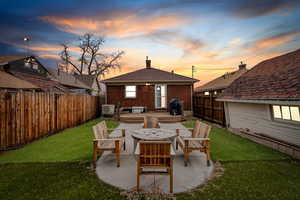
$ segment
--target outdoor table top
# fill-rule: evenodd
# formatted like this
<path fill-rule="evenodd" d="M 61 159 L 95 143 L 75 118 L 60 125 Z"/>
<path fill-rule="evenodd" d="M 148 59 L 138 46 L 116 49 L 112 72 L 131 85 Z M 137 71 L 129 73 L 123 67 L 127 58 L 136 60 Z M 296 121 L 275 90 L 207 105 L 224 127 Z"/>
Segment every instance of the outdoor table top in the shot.
<path fill-rule="evenodd" d="M 171 130 L 158 128 L 143 128 L 141 129 L 140 129 L 133 131 L 132 136 L 133 138 L 141 140 L 163 140 L 172 139 L 176 137 L 177 135 L 175 130 Z"/>

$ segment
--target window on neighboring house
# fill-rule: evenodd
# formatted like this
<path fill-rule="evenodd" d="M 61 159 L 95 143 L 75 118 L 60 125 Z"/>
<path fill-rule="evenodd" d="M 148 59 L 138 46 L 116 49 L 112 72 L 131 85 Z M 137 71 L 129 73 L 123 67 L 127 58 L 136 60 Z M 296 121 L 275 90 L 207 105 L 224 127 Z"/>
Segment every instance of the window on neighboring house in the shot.
<path fill-rule="evenodd" d="M 133 85 L 129 86 L 125 86 L 125 97 L 128 98 L 136 98 L 136 86 L 135 85 L 131 86 Z"/>
<path fill-rule="evenodd" d="M 273 105 L 272 108 L 273 112 L 273 116 L 275 120 L 278 119 L 290 121 L 293 121 L 300 122 L 300 107 L 298 106 L 287 106 L 277 105 Z"/>
<path fill-rule="evenodd" d="M 203 95 L 207 95 L 211 94 L 207 91 L 203 93 L 205 94 Z"/>

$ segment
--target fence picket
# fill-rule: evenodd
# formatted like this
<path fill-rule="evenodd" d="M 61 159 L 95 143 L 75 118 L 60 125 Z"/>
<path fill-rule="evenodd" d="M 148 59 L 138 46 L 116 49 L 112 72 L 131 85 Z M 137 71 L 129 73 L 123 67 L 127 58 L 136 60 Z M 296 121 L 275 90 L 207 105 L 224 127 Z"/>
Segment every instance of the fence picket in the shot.
<path fill-rule="evenodd" d="M 6 150 L 19 147 L 21 145 L 25 144 L 49 134 L 54 133 L 63 129 L 78 125 L 86 121 L 97 117 L 99 110 L 101 102 L 98 97 L 78 94 L 62 94 L 27 92 L 21 91 L 8 93 L 7 91 L 2 90 L 0 93 L 0 150 Z"/>

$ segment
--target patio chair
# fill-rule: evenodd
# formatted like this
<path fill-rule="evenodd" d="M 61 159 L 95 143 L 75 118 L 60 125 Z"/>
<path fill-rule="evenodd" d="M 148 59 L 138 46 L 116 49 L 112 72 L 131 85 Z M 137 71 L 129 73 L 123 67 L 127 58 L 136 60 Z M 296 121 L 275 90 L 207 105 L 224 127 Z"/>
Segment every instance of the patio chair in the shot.
<path fill-rule="evenodd" d="M 107 129 L 107 127 L 105 121 L 101 121 L 101 122 L 94 126 L 93 127 L 94 136 L 93 145 L 93 166 L 96 167 L 96 163 L 98 156 L 101 156 L 104 151 L 111 151 L 116 154 L 117 166 L 118 168 L 120 165 L 120 153 L 123 146 L 124 149 L 126 148 L 125 143 L 125 129 L 121 129 L 122 133 L 122 137 L 110 138 L 109 136 L 109 132 L 118 129 Z"/>
<path fill-rule="evenodd" d="M 140 179 L 140 175 L 156 175 L 154 174 L 163 175 L 170 175 L 170 193 L 173 193 L 173 157 L 176 156 L 170 141 L 140 141 L 136 149 L 135 154 L 137 157 L 137 191 L 139 191 Z"/>
<path fill-rule="evenodd" d="M 207 162 L 207 166 L 210 166 L 210 141 L 209 136 L 211 128 L 211 126 L 198 120 L 195 122 L 195 126 L 193 130 L 192 128 L 192 137 L 189 138 L 178 136 L 176 142 L 176 149 L 178 149 L 178 145 L 181 147 L 184 152 L 184 163 L 186 167 L 189 157 L 189 153 L 196 150 L 197 151 L 203 152 L 206 154 Z"/>
<path fill-rule="evenodd" d="M 160 128 L 159 122 L 158 118 L 150 116 L 144 116 L 144 123 L 143 128 Z"/>

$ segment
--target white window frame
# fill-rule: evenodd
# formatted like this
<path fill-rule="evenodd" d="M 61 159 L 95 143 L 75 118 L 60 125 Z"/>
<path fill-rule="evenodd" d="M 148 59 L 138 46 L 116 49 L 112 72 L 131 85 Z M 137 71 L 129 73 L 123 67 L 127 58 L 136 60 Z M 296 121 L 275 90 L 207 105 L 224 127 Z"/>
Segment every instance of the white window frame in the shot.
<path fill-rule="evenodd" d="M 155 108 L 158 109 L 163 109 L 167 108 L 167 84 L 155 84 L 154 91 L 155 89 L 154 93 L 155 93 L 154 97 L 155 95 L 154 99 L 155 97 Z M 157 96 L 156 87 L 159 86 L 164 86 L 165 88 L 165 97 L 164 95 L 165 99 L 165 107 L 158 107 L 157 104 Z M 162 95 L 161 98 L 163 97 Z"/>
<path fill-rule="evenodd" d="M 300 124 L 300 121 L 299 121 L 292 119 L 291 108 L 292 107 L 298 107 L 298 111 L 300 112 L 300 106 L 294 105 L 279 105 L 273 104 L 275 105 L 271 105 L 271 109 L 272 117 L 274 121 L 285 122 Z M 283 118 L 282 107 L 288 107 L 289 109 L 289 111 L 290 119 L 285 119 Z M 281 117 L 279 118 L 280 117 L 275 117 L 274 109 L 273 106 L 279 106 L 280 110 L 280 113 Z"/>
<path fill-rule="evenodd" d="M 136 98 L 137 94 L 137 86 L 135 85 L 125 85 L 125 95 L 124 93 L 126 99 L 127 98 L 132 98 L 130 99 L 135 98 Z M 127 96 L 127 92 L 132 92 L 133 93 L 134 92 L 136 94 L 133 96 Z M 130 91 L 127 91 L 127 87 L 135 87 L 135 90 L 133 91 L 134 90 Z"/>

